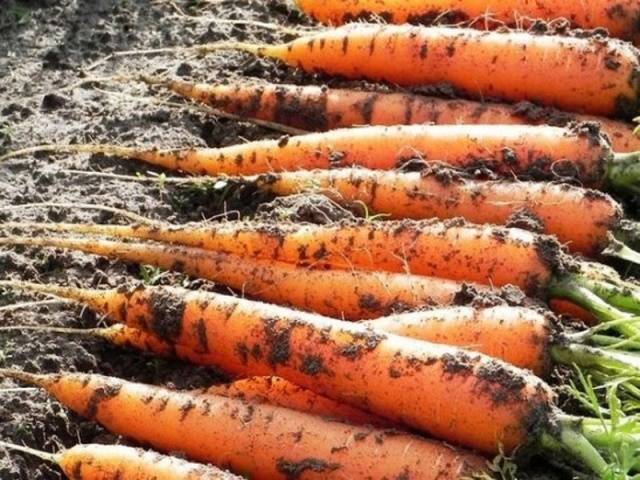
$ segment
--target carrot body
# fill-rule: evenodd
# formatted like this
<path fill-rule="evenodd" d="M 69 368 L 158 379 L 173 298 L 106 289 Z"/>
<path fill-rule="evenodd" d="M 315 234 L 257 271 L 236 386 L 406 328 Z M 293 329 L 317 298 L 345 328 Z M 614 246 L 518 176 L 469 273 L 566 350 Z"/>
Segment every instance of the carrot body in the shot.
<path fill-rule="evenodd" d="M 251 377 L 226 384 L 216 385 L 205 389 L 207 393 L 250 401 L 266 402 L 270 404 L 341 421 L 356 424 L 388 427 L 390 424 L 377 417 L 352 406 L 340 403 L 278 377 Z M 199 352 L 186 346 L 167 341 L 151 331 L 134 328 L 121 324 L 115 324 L 107 328 L 93 329 L 96 334 L 115 345 L 145 352 L 164 357 L 176 357 L 200 365 L 211 366 L 216 360 L 206 353 Z M 110 296 L 103 293 L 85 291 L 85 299 L 91 296 L 96 300 L 92 304 L 96 310 L 107 314 L 109 309 L 95 307 L 101 300 Z M 121 303 L 124 309 L 127 304 Z"/>
<path fill-rule="evenodd" d="M 174 289 L 159 289 L 151 293 L 139 290 L 130 294 L 126 308 L 117 302 L 112 304 L 110 317 L 134 327 L 150 330 L 166 339 L 212 356 L 217 366 L 237 375 L 276 375 L 334 399 L 364 408 L 389 420 L 402 422 L 443 439 L 489 452 L 495 452 L 497 438 L 501 438 L 506 448 L 510 450 L 520 443 L 527 434 L 523 419 L 551 398 L 551 393 L 536 378 L 480 354 L 459 351 L 453 348 L 385 334 L 363 326 L 235 298 Z M 507 377 L 518 381 L 503 383 L 504 376 L 494 376 L 496 368 Z M 452 406 L 449 397 L 454 394 L 459 400 Z"/>
<path fill-rule="evenodd" d="M 390 23 L 432 23 L 436 21 L 452 23 L 467 22 L 481 29 L 489 25 L 505 25 L 521 27 L 538 19 L 548 21 L 559 19 L 568 19 L 573 26 L 587 29 L 606 28 L 612 36 L 632 41 L 637 44 L 640 39 L 640 32 L 636 21 L 640 15 L 640 6 L 635 0 L 591 0 L 587 2 L 578 2 L 562 0 L 539 0 L 534 2 L 518 0 L 375 0 L 328 0 L 320 2 L 313 0 L 296 0 L 296 4 L 301 10 L 320 22 L 335 25 L 340 25 L 360 18 L 381 17 Z"/>
<path fill-rule="evenodd" d="M 487 166 L 501 174 L 511 177 L 515 174 L 524 175 L 545 175 L 552 177 L 557 174 L 577 177 L 586 185 L 600 186 L 606 183 L 605 166 L 612 155 L 607 141 L 596 132 L 545 126 L 497 125 L 411 125 L 337 130 L 324 133 L 316 133 L 275 140 L 265 140 L 215 149 L 165 150 L 141 150 L 127 148 L 129 156 L 163 168 L 207 175 L 249 175 L 274 172 L 332 168 L 355 165 L 375 169 L 391 170 L 417 157 L 462 168 Z"/>
<path fill-rule="evenodd" d="M 379 332 L 364 326 L 226 296 L 168 288 L 151 290 L 138 290 L 122 295 L 109 303 L 110 317 L 134 327 L 152 331 L 165 339 L 215 357 L 217 366 L 237 375 L 276 375 L 328 397 L 360 407 L 393 421 L 398 421 L 443 439 L 491 453 L 496 452 L 500 440 L 508 451 L 522 443 L 528 435 L 526 421 L 533 412 L 550 408 L 552 392 L 536 377 L 483 355 Z M 453 395 L 459 400 L 450 402 Z"/>
<path fill-rule="evenodd" d="M 439 344 L 459 346 L 500 359 L 519 367 L 529 369 L 542 378 L 549 372 L 550 364 L 549 348 L 557 339 L 555 324 L 550 317 L 531 308 L 506 306 L 482 307 L 449 307 L 415 311 L 383 317 L 360 324 L 384 332 Z M 206 353 L 163 339 L 143 324 L 136 324 L 132 327 L 117 324 L 110 327 L 90 330 L 71 330 L 67 333 L 88 333 L 102 337 L 114 344 L 153 353 L 162 356 L 177 356 L 201 365 L 210 365 L 217 360 Z M 17 289 L 54 295 L 68 300 L 80 302 L 113 321 L 131 323 L 123 314 L 129 307 L 129 294 L 121 290 L 104 290 L 82 289 L 26 282 L 10 283 L 0 282 L 0 286 L 10 286 Z M 283 406 L 296 409 L 302 405 L 305 411 L 317 400 L 307 397 L 312 394 L 279 378 L 256 377 L 215 388 L 214 393 L 229 392 L 253 399 L 262 397 Z M 155 290 L 151 287 L 146 289 L 150 295 Z"/>
<path fill-rule="evenodd" d="M 451 304 L 465 286 L 457 282 L 408 274 L 371 271 L 313 269 L 276 261 L 193 248 L 146 243 L 127 243 L 92 239 L 64 238 L 26 239 L 17 240 L 23 244 L 75 249 L 89 253 L 172 269 L 194 276 L 219 282 L 256 298 L 275 303 L 289 305 L 335 317 L 354 320 L 380 317 L 396 310 L 433 304 Z"/>
<path fill-rule="evenodd" d="M 497 307 L 479 310 L 469 307 L 455 307 L 398 314 L 364 322 L 365 325 L 380 331 L 406 337 L 440 344 L 457 346 L 498 358 L 518 367 L 529 369 L 540 377 L 545 377 L 550 371 L 551 361 L 549 350 L 553 327 L 545 316 L 531 309 L 510 307 Z M 242 397 L 248 400 L 262 399 L 276 405 L 356 423 L 371 423 L 373 419 L 358 411 L 353 414 L 352 409 L 278 378 L 270 377 L 256 377 L 210 388 L 212 393 Z M 100 334 L 114 344 L 149 352 L 163 356 L 175 356 L 199 365 L 211 365 L 216 363 L 216 358 L 185 346 L 165 341 L 152 332 L 115 324 Z M 101 313 L 113 316 L 116 307 L 124 308 L 128 305 L 121 300 L 111 300 L 116 303 L 107 309 L 96 309 Z M 93 292 L 95 300 L 94 306 L 109 293 Z"/>
<path fill-rule="evenodd" d="M 258 46 L 244 45 L 237 46 L 262 56 L 277 59 L 308 72 L 322 72 L 354 79 L 365 79 L 388 82 L 406 86 L 448 83 L 471 98 L 496 97 L 512 101 L 530 100 L 566 110 L 631 119 L 638 114 L 638 79 L 634 72 L 638 69 L 638 54 L 632 46 L 616 40 L 538 35 L 522 32 L 481 32 L 476 30 L 455 28 L 370 25 L 355 25 L 347 28 L 339 28 L 301 37 L 287 44 Z M 552 71 L 554 81 L 548 81 Z"/>
<path fill-rule="evenodd" d="M 411 478 L 438 479 L 457 479 L 483 468 L 481 458 L 413 435 L 345 424 L 279 407 L 206 394 L 173 391 L 154 386 L 132 383 L 109 377 L 68 373 L 48 376 L 13 373 L 12 376 L 40 385 L 65 405 L 83 416 L 94 419 L 111 431 L 151 445 L 161 451 L 181 451 L 194 460 L 229 466 L 234 471 L 255 479 L 394 478 L 406 471 Z M 373 456 L 380 461 L 372 462 Z"/>
<path fill-rule="evenodd" d="M 69 479 L 76 480 L 239 480 L 243 478 L 210 466 L 194 464 L 177 458 L 160 455 L 156 453 L 139 449 L 117 445 L 79 445 L 62 452 L 57 456 L 59 465 Z"/>
<path fill-rule="evenodd" d="M 558 246 L 549 238 L 520 229 L 473 225 L 455 221 L 447 223 L 427 221 L 416 222 L 407 220 L 333 225 L 287 224 L 278 225 L 246 222 L 230 222 L 207 227 L 189 225 L 179 226 L 133 226 L 54 224 L 38 224 L 38 227 L 61 231 L 94 233 L 167 242 L 234 254 L 247 262 L 252 258 L 260 258 L 270 262 L 286 262 L 318 268 L 358 269 L 412 274 L 494 286 L 515 285 L 532 295 L 544 289 L 552 277 Z M 84 251 L 114 256 L 114 244 L 105 241 L 98 246 L 90 241 L 74 241 L 68 248 L 82 247 Z M 157 264 L 160 257 L 153 253 L 140 258 L 126 257 L 131 260 Z M 302 285 L 292 282 L 288 294 L 296 295 Z M 310 288 L 311 295 L 325 286 L 319 283 Z M 168 265 L 173 251 L 181 250 L 165 248 Z M 341 283 L 335 299 L 341 298 L 340 293 L 348 283 Z M 438 284 L 436 279 L 430 286 L 437 292 Z M 327 290 L 325 301 L 335 294 Z M 205 270 L 204 263 L 198 267 L 201 273 Z M 449 287 L 449 282 L 442 282 L 443 287 Z M 305 277 L 296 277 L 296 283 Z M 405 288 L 414 283 L 405 283 Z"/>
<path fill-rule="evenodd" d="M 609 232 L 615 228 L 622 216 L 622 209 L 614 199 L 599 192 L 566 185 L 536 182 L 480 181 L 456 177 L 454 172 L 441 169 L 432 174 L 358 169 L 340 169 L 336 170 L 303 171 L 264 175 L 257 182 L 262 188 L 281 196 L 319 190 L 338 203 L 349 205 L 361 201 L 370 212 L 387 214 L 394 219 L 450 219 L 460 217 L 477 224 L 509 225 L 522 217 L 519 224 L 528 225 L 554 236 L 572 251 L 595 256 L 610 244 Z"/>
<path fill-rule="evenodd" d="M 329 88 L 311 85 L 307 86 L 239 83 L 235 84 L 212 84 L 192 83 L 177 79 L 162 83 L 174 92 L 226 112 L 245 117 L 274 122 L 309 131 L 323 131 L 362 125 L 394 125 L 430 123 L 442 125 L 450 124 L 525 125 L 552 125 L 558 127 L 567 127 L 570 123 L 599 122 L 602 130 L 610 139 L 613 150 L 617 152 L 634 152 L 640 150 L 640 138 L 633 133 L 634 129 L 631 124 L 606 118 L 559 111 L 552 108 L 539 107 L 527 102 L 512 105 L 488 102 L 479 102 L 457 99 L 453 100 L 406 93 L 388 93 Z M 536 135 L 533 140 L 541 138 Z"/>
<path fill-rule="evenodd" d="M 380 427 L 390 427 L 389 422 L 385 422 L 379 418 L 350 405 L 338 402 L 326 397 L 319 395 L 308 389 L 298 386 L 280 377 L 262 376 L 237 380 L 231 383 L 212 386 L 206 389 L 206 393 L 233 398 L 238 398 L 254 402 L 262 402 L 341 421 L 361 425 L 372 425 Z"/>

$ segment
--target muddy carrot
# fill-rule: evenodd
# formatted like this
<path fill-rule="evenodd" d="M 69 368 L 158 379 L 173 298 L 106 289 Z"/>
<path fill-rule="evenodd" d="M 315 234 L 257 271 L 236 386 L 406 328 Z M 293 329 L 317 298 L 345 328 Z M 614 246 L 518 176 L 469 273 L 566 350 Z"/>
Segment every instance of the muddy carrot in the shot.
<path fill-rule="evenodd" d="M 240 319 L 244 327 L 228 316 L 224 323 L 228 331 L 243 332 L 242 338 L 264 349 L 261 358 L 243 360 L 227 342 L 218 343 L 215 350 L 237 357 L 231 360 L 246 370 L 277 370 L 290 380 L 347 402 L 364 405 L 372 411 L 448 441 L 472 447 L 491 454 L 497 453 L 501 444 L 508 453 L 524 443 L 568 455 L 600 476 L 609 469 L 604 458 L 616 453 L 618 439 L 616 433 L 607 443 L 602 440 L 602 430 L 608 427 L 606 419 L 597 433 L 592 430 L 589 421 L 566 415 L 557 408 L 550 387 L 533 375 L 489 357 L 459 349 L 380 333 L 355 324 L 330 320 L 325 325 L 298 316 L 295 324 L 280 319 L 247 325 L 248 317 Z M 104 424 L 107 429 L 164 450 L 179 449 L 195 460 L 227 465 L 233 470 L 253 474 L 256 469 L 249 469 L 246 462 L 261 462 L 262 478 L 277 478 L 278 464 L 274 457 L 294 455 L 297 462 L 309 455 L 341 465 L 340 473 L 323 468 L 323 478 L 332 478 L 330 474 L 345 478 L 394 478 L 389 473 L 409 468 L 423 468 L 414 478 L 455 478 L 470 463 L 478 468 L 478 462 L 452 450 L 434 472 L 431 460 L 435 444 L 422 442 L 402 453 L 411 439 L 396 432 L 397 458 L 388 454 L 386 440 L 372 438 L 377 462 L 371 462 L 372 454 L 368 443 L 344 443 L 349 438 L 359 438 L 360 428 L 265 404 L 247 403 L 242 400 L 190 392 L 180 393 L 105 377 L 76 374 L 36 375 L 10 370 L 0 370 L 1 374 L 44 388 L 70 408 Z M 367 467 L 360 465 L 348 472 L 347 460 L 362 460 L 363 455 Z M 290 436 L 296 447 L 284 448 L 281 439 Z M 336 452 L 336 446 L 347 447 L 344 452 Z M 306 436 L 298 439 L 301 425 Z M 321 431 L 320 438 L 308 438 Z M 179 335 L 190 336 L 187 329 Z M 230 339 L 228 334 L 217 339 Z M 629 425 L 638 430 L 631 419 Z"/>
<path fill-rule="evenodd" d="M 229 286 L 241 293 L 266 301 L 289 305 L 334 317 L 354 320 L 375 318 L 398 310 L 432 304 L 451 304 L 468 286 L 459 282 L 408 274 L 372 271 L 315 269 L 269 260 L 264 260 L 195 248 L 147 243 L 131 243 L 75 238 L 48 239 L 21 239 L 32 245 L 51 246 L 76 249 L 86 252 L 138 263 L 149 264 L 186 273 L 195 277 L 204 278 Z"/>
<path fill-rule="evenodd" d="M 582 124 L 578 127 L 567 129 L 546 126 L 444 125 L 423 125 L 363 128 L 355 130 L 345 129 L 319 134 L 311 134 L 277 140 L 260 141 L 217 149 L 158 150 L 108 145 L 68 145 L 35 147 L 7 154 L 4 158 L 37 151 L 102 153 L 139 159 L 161 167 L 211 175 L 245 175 L 304 169 L 357 165 L 378 169 L 391 169 L 415 158 L 444 162 L 457 167 L 489 167 L 503 174 L 542 175 L 577 177 L 585 183 L 596 186 L 609 186 L 634 189 L 637 154 L 613 154 L 606 140 L 593 125 Z"/>
<path fill-rule="evenodd" d="M 635 360 L 627 360 L 614 349 L 604 352 L 591 347 L 602 345 L 591 330 L 575 334 L 563 331 L 559 321 L 548 312 L 543 313 L 531 308 L 503 306 L 486 308 L 464 307 L 435 308 L 384 317 L 358 324 L 378 331 L 439 344 L 459 346 L 503 360 L 513 365 L 530 370 L 540 377 L 547 377 L 553 364 L 579 365 L 587 370 L 600 362 L 605 362 L 608 375 L 615 369 L 629 371 L 640 367 Z M 0 286 L 56 295 L 67 300 L 76 301 L 88 306 L 112 321 L 130 325 L 126 328 L 119 325 L 105 329 L 63 329 L 47 327 L 0 327 L 0 331 L 37 330 L 85 335 L 98 335 L 113 343 L 166 356 L 174 355 L 201 365 L 214 365 L 225 368 L 216 354 L 191 343 L 182 344 L 162 337 L 162 332 L 158 332 L 160 320 L 152 317 L 167 313 L 162 305 L 147 309 L 148 321 L 140 312 L 135 302 L 141 303 L 139 298 L 131 299 L 139 288 L 131 290 L 91 290 L 30 283 L 4 281 Z M 283 380 L 276 383 L 265 378 L 255 378 L 215 389 L 213 393 L 232 392 L 253 399 L 264 396 L 274 403 L 294 409 L 309 408 L 310 399 L 297 388 Z M 243 299 L 239 305 L 259 315 L 261 304 Z M 138 294 L 142 300 L 164 291 L 151 286 Z M 297 311 L 280 308 L 279 318 L 288 318 L 295 322 Z M 177 298 L 188 298 L 189 290 L 176 290 Z M 247 358 L 258 353 L 245 349 L 244 354 Z M 232 367 L 231 373 L 248 374 Z M 593 332 L 600 332 L 604 327 L 594 327 Z M 214 301 L 218 298 L 213 293 L 210 300 Z M 335 411 L 335 406 L 330 406 L 329 411 Z M 608 340 L 603 346 L 612 346 Z M 286 397 L 288 403 L 281 404 Z"/>
<path fill-rule="evenodd" d="M 583 38 L 576 36 L 542 35 L 520 31 L 498 32 L 481 32 L 473 29 L 446 27 L 421 27 L 367 24 L 358 24 L 303 36 L 284 44 L 255 44 L 232 42 L 222 42 L 178 49 L 184 52 L 205 53 L 229 48 L 276 60 L 307 72 L 320 72 L 347 78 L 386 82 L 403 86 L 420 86 L 446 83 L 467 97 L 477 99 L 492 97 L 514 102 L 527 100 L 570 111 L 631 119 L 638 115 L 638 79 L 635 73 L 639 65 L 637 50 L 631 45 L 615 39 Z"/>
<path fill-rule="evenodd" d="M 611 197 L 598 191 L 554 183 L 473 180 L 448 169 L 437 167 L 423 172 L 404 172 L 360 169 L 362 168 L 287 172 L 263 175 L 254 179 L 259 188 L 279 196 L 286 196 L 309 192 L 323 193 L 339 204 L 350 206 L 364 205 L 370 215 L 383 214 L 393 219 L 444 219 L 462 218 L 473 223 L 516 226 L 553 235 L 571 251 L 590 256 L 596 255 L 611 246 L 612 235 L 622 223 L 622 207 Z"/>
<path fill-rule="evenodd" d="M 40 375 L 11 370 L 0 370 L 1 374 L 44 389 L 73 411 L 100 423 L 111 432 L 123 435 L 162 451 L 181 451 L 192 460 L 228 466 L 231 470 L 256 479 L 324 478 L 329 479 L 360 478 L 395 478 L 406 473 L 411 478 L 432 479 L 458 479 L 483 469 L 483 458 L 407 433 L 346 424 L 279 407 L 209 394 L 183 392 L 96 375 L 67 373 Z"/>
<path fill-rule="evenodd" d="M 246 222 L 231 222 L 207 226 L 130 226 L 55 224 L 20 224 L 22 228 L 36 227 L 68 232 L 94 233 L 125 238 L 139 238 L 198 247 L 198 252 L 212 251 L 233 254 L 247 261 L 255 257 L 280 266 L 280 262 L 322 269 L 355 271 L 411 272 L 411 277 L 406 277 L 405 289 L 416 277 L 424 276 L 497 287 L 515 285 L 531 296 L 542 296 L 548 300 L 568 300 L 605 321 L 618 318 L 626 312 L 640 313 L 640 291 L 637 285 L 623 281 L 613 269 L 568 256 L 553 238 L 519 229 L 472 225 L 459 220 L 446 222 L 405 220 L 401 221 L 343 223 L 338 225 L 266 224 Z M 302 277 L 297 277 L 290 287 L 278 289 L 280 297 L 260 298 L 307 309 L 304 304 L 317 297 L 323 299 L 313 303 L 319 313 L 335 316 L 335 312 L 328 313 L 327 303 L 343 301 L 343 305 L 361 313 L 363 305 L 377 304 L 378 295 L 366 295 L 352 283 L 309 286 L 299 284 Z M 0 239 L 0 245 L 36 245 L 78 249 L 87 252 L 158 265 L 157 253 L 151 254 L 145 251 L 145 244 L 133 244 L 74 238 L 10 238 Z M 120 250 L 135 245 L 140 252 L 137 257 L 124 255 Z M 208 268 L 201 264 L 191 274 L 206 277 Z M 157 252 L 173 252 L 169 246 L 157 246 Z M 433 289 L 437 287 L 437 280 L 428 277 Z M 169 268 L 172 264 L 169 258 L 162 264 Z M 173 263 L 175 268 L 184 268 L 184 263 Z M 308 288 L 309 294 L 301 295 Z"/>
<path fill-rule="evenodd" d="M 355 407 L 329 399 L 305 388 L 293 384 L 279 377 L 252 377 L 225 384 L 216 385 L 203 390 L 209 393 L 252 401 L 265 402 L 275 405 L 340 421 L 362 425 L 372 425 L 380 427 L 390 427 L 390 423 Z M 40 326 L 12 326 L 0 327 L 0 331 L 22 332 L 36 331 L 105 339 L 111 345 L 139 351 L 166 358 L 177 358 L 203 366 L 215 365 L 215 359 L 206 353 L 199 352 L 186 346 L 167 341 L 153 332 L 130 327 L 123 324 L 113 324 L 108 327 L 84 329 Z M 38 284 L 20 284 L 25 289 L 31 288 L 37 291 Z M 61 298 L 65 296 L 65 291 L 60 291 Z M 19 288 L 19 284 L 14 284 L 14 288 Z"/>
<path fill-rule="evenodd" d="M 551 21 L 559 19 L 568 19 L 573 27 L 588 29 L 604 28 L 613 36 L 639 44 L 640 40 L 640 29 L 635 21 L 640 15 L 640 5 L 633 0 L 608 0 L 584 2 L 574 2 L 562 0 L 538 0 L 534 2 L 523 2 L 519 0 L 501 0 L 477 2 L 468 0 L 330 0 L 319 2 L 313 0 L 294 0 L 299 9 L 320 22 L 333 25 L 340 25 L 360 19 L 369 19 L 379 17 L 390 23 L 399 24 L 408 23 L 423 24 L 444 23 L 455 24 L 464 23 L 484 30 L 488 26 L 509 26 L 521 28 L 532 24 L 537 20 Z"/>
<path fill-rule="evenodd" d="M 572 178 L 587 186 L 640 192 L 639 153 L 614 154 L 596 124 L 581 124 L 570 128 L 518 125 L 412 125 L 367 127 L 309 134 L 272 140 L 264 140 L 220 148 L 208 148 L 165 150 L 107 145 L 43 145 L 15 151 L 4 156 L 0 160 L 36 152 L 67 153 L 98 153 L 136 159 L 159 167 L 191 173 L 216 176 L 227 175 L 251 175 L 288 171 L 335 168 L 349 166 L 360 166 L 372 169 L 390 170 L 416 160 L 432 163 L 443 163 L 456 168 L 468 169 L 489 168 L 501 176 L 542 179 Z"/>
<path fill-rule="evenodd" d="M 389 427 L 391 424 L 360 409 L 344 403 L 337 402 L 331 399 L 315 393 L 311 390 L 296 385 L 280 377 L 268 376 L 258 376 L 237 380 L 230 383 L 211 386 L 204 391 L 207 393 L 234 398 L 239 398 L 249 401 L 268 402 L 266 403 L 341 421 L 361 425 L 371 425 L 379 427 Z"/>
<path fill-rule="evenodd" d="M 239 480 L 243 478 L 210 466 L 191 463 L 180 459 L 126 446 L 93 444 L 77 445 L 71 448 L 54 454 L 0 441 L 0 446 L 5 448 L 37 457 L 43 460 L 57 464 L 69 480 Z"/>
<path fill-rule="evenodd" d="M 548 125 L 567 128 L 571 123 L 595 122 L 600 124 L 603 133 L 607 135 L 615 152 L 630 153 L 640 150 L 640 138 L 634 134 L 634 128 L 632 124 L 603 117 L 576 114 L 547 107 L 541 107 L 529 102 L 521 102 L 515 105 L 433 97 L 403 92 L 361 91 L 307 85 L 303 86 L 283 84 L 253 83 L 215 84 L 194 83 L 178 79 L 165 79 L 142 76 L 141 80 L 151 85 L 160 85 L 183 97 L 198 101 L 219 110 L 246 118 L 252 118 L 276 123 L 308 131 L 325 131 L 354 126 L 419 124 L 428 123 L 443 125 L 451 124 L 490 125 Z"/>

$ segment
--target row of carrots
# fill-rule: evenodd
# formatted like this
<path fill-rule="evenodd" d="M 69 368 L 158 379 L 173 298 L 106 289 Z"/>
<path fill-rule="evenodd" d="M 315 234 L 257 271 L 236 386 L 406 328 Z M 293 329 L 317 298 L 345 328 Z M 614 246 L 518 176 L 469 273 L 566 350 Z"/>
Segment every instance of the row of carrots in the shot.
<path fill-rule="evenodd" d="M 605 191 L 631 196 L 640 192 L 640 141 L 627 121 L 638 115 L 640 55 L 630 43 L 603 37 L 601 32 L 555 35 L 516 31 L 479 31 L 477 21 L 463 27 L 358 24 L 323 30 L 278 46 L 225 42 L 180 49 L 199 53 L 235 49 L 278 60 L 305 71 L 412 87 L 447 82 L 467 98 L 495 97 L 517 105 L 431 98 L 411 93 L 367 92 L 323 87 L 261 84 L 208 85 L 142 76 L 135 78 L 234 115 L 293 127 L 300 135 L 221 148 L 170 150 L 109 145 L 42 145 L 8 153 L 0 161 L 37 152 L 109 154 L 203 177 L 188 180 L 208 184 L 212 176 L 280 196 L 320 192 L 338 203 L 390 218 L 322 225 L 249 221 L 178 225 L 148 220 L 132 225 L 3 222 L 0 245 L 65 248 L 170 269 L 218 282 L 250 296 L 254 300 L 172 287 L 137 286 L 131 289 L 95 290 L 4 280 L 0 287 L 56 296 L 84 305 L 105 316 L 114 325 L 87 330 L 34 327 L 50 333 L 97 336 L 115 345 L 222 369 L 240 380 L 201 391 L 175 391 L 92 374 L 32 374 L 12 369 L 0 369 L 0 376 L 42 388 L 71 409 L 104 425 L 109 430 L 164 452 L 181 451 L 191 460 L 221 466 L 251 478 L 341 478 L 454 479 L 487 476 L 486 457 L 531 448 L 580 473 L 604 479 L 627 479 L 640 474 L 640 463 L 634 453 L 640 428 L 635 415 L 640 397 L 640 325 L 640 286 L 588 258 L 612 257 L 640 264 L 640 228 Z M 475 2 L 297 0 L 299 8 L 329 25 L 374 15 L 396 24 L 450 18 L 465 20 L 489 13 L 493 22 L 527 24 L 527 17 L 548 19 L 564 11 L 574 27 L 605 27 L 624 40 L 637 40 L 636 2 L 488 2 L 480 12 Z M 236 478 L 224 471 L 118 446 L 81 445 L 54 455 L 0 442 L 4 445 L 58 463 L 71 479 Z M 555 365 L 576 369 L 586 391 L 597 385 L 607 395 L 578 397 L 590 418 L 562 411 L 548 380 Z M 578 328 L 562 314 L 578 317 L 588 325 Z M 499 295 L 515 285 L 525 296 Z M 12 325 L 0 331 L 27 330 L 28 326 Z"/>

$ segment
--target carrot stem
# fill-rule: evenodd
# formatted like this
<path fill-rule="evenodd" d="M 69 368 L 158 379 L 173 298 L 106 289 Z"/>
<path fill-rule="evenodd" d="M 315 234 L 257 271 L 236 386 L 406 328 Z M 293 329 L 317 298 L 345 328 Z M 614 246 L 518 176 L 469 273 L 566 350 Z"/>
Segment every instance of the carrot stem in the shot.
<path fill-rule="evenodd" d="M 584 345 L 576 344 L 567 344 L 565 345 L 554 345 L 551 349 L 552 358 L 558 363 L 566 365 L 575 365 L 581 368 L 600 370 L 608 375 L 631 376 L 640 377 L 640 357 L 630 353 L 624 353 L 619 351 L 605 350 Z"/>
<path fill-rule="evenodd" d="M 0 440 L 0 447 L 28 454 L 49 462 L 57 463 L 59 458 L 58 454 L 54 454 L 11 443 Z"/>
<path fill-rule="evenodd" d="M 548 450 L 567 453 L 571 456 L 577 459 L 586 466 L 593 472 L 602 478 L 610 468 L 596 447 L 589 441 L 585 435 L 578 431 L 573 424 L 562 420 L 559 434 L 553 435 L 546 433 L 543 434 L 540 441 L 543 447 Z"/>
<path fill-rule="evenodd" d="M 611 288 L 607 283 L 601 280 L 593 280 L 581 274 L 568 274 L 568 275 L 553 279 L 548 286 L 548 294 L 553 298 L 562 298 L 567 299 L 590 311 L 604 324 L 609 324 L 612 328 L 626 337 L 636 338 L 640 331 L 636 326 L 627 322 L 616 322 L 618 320 L 632 317 L 628 309 L 622 310 L 617 307 L 624 302 L 629 307 L 634 306 L 640 313 L 640 301 L 634 299 L 636 292 L 631 288 L 624 292 L 616 292 L 618 296 L 614 299 L 609 293 Z"/>
<path fill-rule="evenodd" d="M 617 189 L 637 194 L 640 193 L 640 152 L 632 152 L 630 153 L 618 153 L 614 154 L 613 158 L 607 165 L 605 174 L 609 184 Z"/>

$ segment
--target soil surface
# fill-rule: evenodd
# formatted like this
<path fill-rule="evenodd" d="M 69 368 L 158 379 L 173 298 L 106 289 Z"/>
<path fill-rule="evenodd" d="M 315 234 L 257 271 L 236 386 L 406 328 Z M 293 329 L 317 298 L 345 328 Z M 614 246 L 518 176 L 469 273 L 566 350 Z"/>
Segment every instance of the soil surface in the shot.
<path fill-rule="evenodd" d="M 217 118 L 199 108 L 141 84 L 103 81 L 67 88 L 84 79 L 121 74 L 162 74 L 212 82 L 240 76 L 279 82 L 345 85 L 343 81 L 296 73 L 287 68 L 240 53 L 222 53 L 200 58 L 178 55 L 120 57 L 101 63 L 102 59 L 116 51 L 202 43 L 232 38 L 251 41 L 280 41 L 288 38 L 284 33 L 255 26 L 230 24 L 218 20 L 252 20 L 290 26 L 307 25 L 301 15 L 272 0 L 192 0 L 182 1 L 148 0 L 0 0 L 0 152 L 38 144 L 90 142 L 163 146 L 221 146 L 261 138 L 277 138 L 283 134 L 248 123 Z M 122 208 L 153 219 L 182 222 L 227 215 L 231 219 L 261 211 L 273 216 L 270 208 L 256 207 L 268 200 L 244 189 L 223 202 L 212 192 L 178 191 L 160 181 L 148 184 L 80 175 L 69 170 L 95 171 L 128 175 L 152 171 L 139 163 L 95 155 L 36 155 L 13 160 L 0 165 L 0 221 L 88 221 L 118 223 L 124 220 L 108 212 L 74 208 L 17 208 L 24 203 L 43 202 L 83 203 Z M 101 341 L 69 335 L 22 331 L 0 333 L 0 367 L 13 367 L 35 372 L 77 371 L 94 372 L 179 388 L 202 386 L 225 379 L 219 372 L 112 348 Z M 104 258 L 53 249 L 0 248 L 0 277 L 90 287 L 113 287 L 138 281 L 214 289 L 214 285 L 172 273 L 163 273 Z M 0 381 L 0 439 L 52 452 L 81 442 L 128 443 L 71 413 L 44 394 L 9 381 Z M 86 328 L 104 324 L 93 313 L 67 304 L 51 303 L 9 310 L 1 306 L 47 299 L 0 289 L 0 325 L 44 325 Z M 33 458 L 0 450 L 0 479 L 5 480 L 53 480 L 63 478 L 57 468 Z M 323 199 L 281 200 L 275 206 L 288 211 L 291 217 L 319 222 L 351 215 Z"/>

